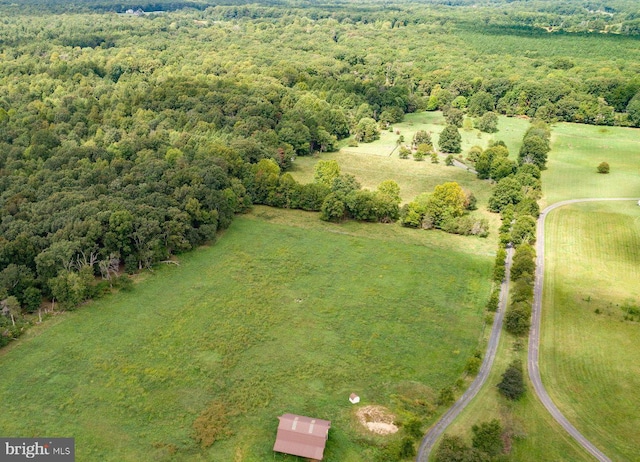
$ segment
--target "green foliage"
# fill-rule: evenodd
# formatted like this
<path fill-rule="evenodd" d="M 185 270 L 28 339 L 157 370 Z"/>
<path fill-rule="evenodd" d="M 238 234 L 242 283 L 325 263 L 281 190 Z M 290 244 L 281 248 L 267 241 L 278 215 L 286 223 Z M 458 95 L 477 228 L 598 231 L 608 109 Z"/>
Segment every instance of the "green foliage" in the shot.
<path fill-rule="evenodd" d="M 448 125 L 452 125 L 458 128 L 462 127 L 464 117 L 464 113 L 461 110 L 454 107 L 448 107 L 443 110 L 443 114 Z M 496 121 L 497 123 L 497 116 Z"/>
<path fill-rule="evenodd" d="M 507 177 L 500 180 L 497 184 L 489 200 L 488 209 L 493 212 L 500 212 L 502 209 L 511 204 L 518 204 L 524 197 L 521 184 L 514 177 Z"/>
<path fill-rule="evenodd" d="M 515 306 L 510 306 L 506 313 L 504 323 L 507 331 L 515 336 L 523 336 L 527 334 L 529 330 L 530 324 L 531 311 L 529 306 L 525 304 L 520 304 Z"/>
<path fill-rule="evenodd" d="M 437 400 L 438 405 L 444 406 L 448 406 L 452 404 L 455 400 L 455 395 L 454 390 L 450 385 L 441 389 L 438 395 Z"/>
<path fill-rule="evenodd" d="M 494 133 L 498 131 L 498 117 L 496 113 L 492 111 L 490 111 L 483 114 L 480 119 L 476 123 L 476 127 L 481 131 L 487 133 Z"/>
<path fill-rule="evenodd" d="M 399 149 L 399 158 L 402 159 L 408 159 L 411 153 L 411 150 L 405 146 L 403 144 Z"/>
<path fill-rule="evenodd" d="M 469 98 L 468 107 L 468 111 L 469 115 L 474 117 L 478 117 L 486 113 L 494 110 L 495 101 L 493 95 L 484 91 L 481 91 L 476 93 Z"/>
<path fill-rule="evenodd" d="M 504 450 L 504 443 L 502 439 L 503 428 L 501 424 L 496 418 L 488 422 L 483 422 L 478 425 L 472 425 L 472 431 L 473 435 L 472 440 L 472 446 L 491 457 L 499 456 Z"/>
<path fill-rule="evenodd" d="M 340 175 L 340 167 L 335 160 L 320 160 L 316 165 L 314 171 L 314 182 L 324 185 L 328 187 L 332 187 L 333 183 Z"/>
<path fill-rule="evenodd" d="M 434 458 L 435 462 L 489 462 L 490 459 L 488 455 L 483 453 L 477 449 L 469 446 L 457 435 L 453 436 L 445 434 L 442 438 L 435 452 Z"/>
<path fill-rule="evenodd" d="M 453 125 L 447 125 L 440 134 L 438 145 L 440 150 L 446 153 L 457 153 L 461 152 L 461 136 L 459 132 L 457 127 Z"/>
<path fill-rule="evenodd" d="M 475 356 L 471 356 L 467 361 L 465 365 L 465 372 L 466 372 L 471 375 L 476 375 L 478 372 L 482 363 L 482 359 Z"/>
<path fill-rule="evenodd" d="M 453 166 L 454 164 L 454 159 L 453 155 L 449 154 L 445 159 L 445 165 L 448 166 Z"/>
<path fill-rule="evenodd" d="M 514 401 L 520 399 L 526 391 L 521 362 L 518 360 L 514 360 L 503 373 L 501 382 L 497 386 L 501 394 L 507 398 Z"/>
<path fill-rule="evenodd" d="M 500 293 L 499 289 L 494 289 L 496 290 L 493 290 L 487 303 L 486 307 L 489 312 L 495 312 L 498 310 L 499 304 L 499 299 Z"/>
<path fill-rule="evenodd" d="M 529 215 L 519 214 L 516 218 L 511 231 L 512 240 L 513 244 L 517 246 L 523 243 L 534 244 L 536 240 L 536 219 Z"/>
<path fill-rule="evenodd" d="M 547 155 L 550 150 L 549 140 L 550 134 L 548 127 L 543 123 L 538 122 L 530 127 L 525 134 L 519 153 L 519 161 L 520 165 L 528 164 L 532 164 L 536 166 L 541 170 L 545 168 L 547 159 Z"/>
<path fill-rule="evenodd" d="M 505 267 L 505 262 L 507 255 L 507 253 L 505 249 L 501 247 L 497 251 L 495 260 L 493 276 L 494 281 L 498 283 L 502 282 L 504 278 L 506 270 Z"/>
<path fill-rule="evenodd" d="M 323 221 L 340 222 L 346 218 L 346 207 L 342 198 L 342 196 L 336 193 L 330 193 L 323 201 L 320 212 L 320 219 L 325 220 Z"/>
<path fill-rule="evenodd" d="M 424 144 L 432 146 L 432 141 L 430 133 L 424 130 L 418 130 L 414 135 L 412 141 L 412 146 L 417 149 L 420 145 Z"/>
<path fill-rule="evenodd" d="M 422 421 L 416 417 L 412 417 L 403 422 L 402 428 L 410 437 L 418 439 L 423 437 L 424 433 L 422 429 Z"/>
<path fill-rule="evenodd" d="M 368 143 L 373 141 L 379 138 L 380 133 L 377 124 L 375 120 L 369 117 L 361 118 L 355 129 L 355 139 L 359 142 L 363 142 Z"/>
<path fill-rule="evenodd" d="M 426 213 L 431 217 L 433 224 L 437 227 L 441 224 L 446 217 L 459 217 L 463 215 L 465 208 L 466 196 L 463 190 L 457 182 L 448 182 L 435 186 L 433 193 L 426 199 Z"/>
<path fill-rule="evenodd" d="M 598 165 L 597 169 L 598 173 L 603 174 L 608 174 L 610 171 L 610 167 L 608 163 L 606 162 L 602 162 Z"/>
<path fill-rule="evenodd" d="M 514 281 L 519 278 L 524 274 L 535 274 L 535 249 L 530 245 L 525 243 L 517 247 L 512 263 L 511 270 L 511 277 Z"/>

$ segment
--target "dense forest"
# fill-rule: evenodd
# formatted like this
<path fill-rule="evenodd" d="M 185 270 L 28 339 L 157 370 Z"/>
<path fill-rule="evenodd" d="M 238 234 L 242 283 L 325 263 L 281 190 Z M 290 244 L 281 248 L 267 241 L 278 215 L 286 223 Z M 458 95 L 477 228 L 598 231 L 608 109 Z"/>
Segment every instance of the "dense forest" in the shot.
<path fill-rule="evenodd" d="M 211 240 L 240 213 L 255 203 L 320 211 L 326 198 L 336 199 L 331 183 L 298 184 L 286 172 L 294 158 L 337 149 L 340 140 L 353 136 L 361 140 L 364 127 L 385 128 L 412 111 L 458 111 L 477 118 L 493 112 L 551 122 L 568 121 L 602 125 L 640 126 L 640 41 L 640 19 L 632 1 L 584 2 L 435 1 L 418 3 L 270 2 L 210 6 L 205 2 L 123 2 L 116 6 L 100 0 L 65 2 L 32 0 L 19 5 L 1 1 L 0 62 L 0 285 L 2 344 L 19 335 L 25 324 L 22 314 L 40 310 L 44 299 L 68 308 L 126 281 L 121 271 L 132 273 Z M 399 201 L 361 191 L 353 196 L 348 217 L 376 221 L 397 221 Z M 342 178 L 352 191 L 360 189 L 354 178 Z M 484 178 L 500 179 L 487 170 Z"/>

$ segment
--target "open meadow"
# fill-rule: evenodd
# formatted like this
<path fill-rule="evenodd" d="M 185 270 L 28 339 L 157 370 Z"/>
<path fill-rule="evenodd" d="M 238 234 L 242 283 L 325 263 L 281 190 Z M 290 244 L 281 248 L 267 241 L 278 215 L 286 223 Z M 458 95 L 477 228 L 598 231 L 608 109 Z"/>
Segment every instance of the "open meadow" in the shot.
<path fill-rule="evenodd" d="M 546 220 L 547 243 L 541 343 L 541 375 L 549 393 L 558 406 L 580 431 L 613 460 L 636 460 L 640 452 L 638 403 L 640 399 L 640 366 L 637 360 L 637 346 L 640 340 L 640 207 L 633 201 L 576 204 L 553 211 Z"/>
<path fill-rule="evenodd" d="M 333 421 L 325 461 L 370 461 L 383 437 L 369 435 L 356 421 L 348 393 L 358 392 L 364 404 L 383 405 L 401 420 L 417 410 L 412 404 L 418 395 L 429 413 L 428 421 L 435 419 L 435 398 L 440 388 L 454 384 L 481 337 L 493 257 L 487 254 L 490 244 L 464 246 L 461 236 L 452 236 L 449 245 L 430 245 L 428 232 L 399 229 L 396 225 L 352 224 L 347 228 L 318 221 L 315 214 L 258 207 L 254 214 L 238 217 L 216 244 L 182 256 L 180 266 L 163 266 L 137 284 L 132 292 L 110 296 L 56 318 L 42 329 L 32 331 L 0 357 L 0 399 L 3 404 L 0 422 L 4 435 L 75 435 L 78 459 L 112 461 L 169 460 L 255 461 L 292 459 L 272 453 L 278 414 L 293 412 Z M 192 439 L 194 422 L 200 414 L 209 416 L 209 430 L 223 437 L 208 449 L 201 449 Z M 488 242 L 467 237 L 468 242 Z"/>
<path fill-rule="evenodd" d="M 597 197 L 633 197 L 640 196 L 640 130 L 631 128 L 593 126 L 571 123 L 558 123 L 552 127 L 551 150 L 548 157 L 547 170 L 542 173 L 543 195 L 540 208 L 565 199 Z M 597 174 L 597 167 L 602 161 L 610 164 L 610 174 Z"/>

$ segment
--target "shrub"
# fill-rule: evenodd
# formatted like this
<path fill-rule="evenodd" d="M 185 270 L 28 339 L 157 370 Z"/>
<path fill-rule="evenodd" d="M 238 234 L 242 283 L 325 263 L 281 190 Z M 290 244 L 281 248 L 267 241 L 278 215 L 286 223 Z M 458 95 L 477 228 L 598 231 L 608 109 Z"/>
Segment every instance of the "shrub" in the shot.
<path fill-rule="evenodd" d="M 491 294 L 486 306 L 487 310 L 491 312 L 496 312 L 498 308 L 499 304 L 499 296 L 500 292 L 499 289 L 495 289 Z"/>
<path fill-rule="evenodd" d="M 604 174 L 608 174 L 610 171 L 610 167 L 608 163 L 606 162 L 602 162 L 598 165 L 597 169 L 598 173 Z"/>
<path fill-rule="evenodd" d="M 524 395 L 526 389 L 523 376 L 522 365 L 519 360 L 514 360 L 508 367 L 504 373 L 501 381 L 497 386 L 497 387 L 501 394 L 511 400 L 517 400 Z"/>

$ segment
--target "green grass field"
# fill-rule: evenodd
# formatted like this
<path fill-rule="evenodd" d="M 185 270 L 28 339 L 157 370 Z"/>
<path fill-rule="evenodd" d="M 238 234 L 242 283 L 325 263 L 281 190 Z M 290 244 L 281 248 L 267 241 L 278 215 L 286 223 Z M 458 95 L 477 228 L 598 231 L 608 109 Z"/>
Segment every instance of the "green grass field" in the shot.
<path fill-rule="evenodd" d="M 640 207 L 630 201 L 621 203 L 600 203 L 573 205 L 554 211 L 547 219 L 547 241 L 544 298 L 540 365 L 543 380 L 551 396 L 568 418 L 580 431 L 613 460 L 636 460 L 640 452 L 638 403 L 640 399 L 640 365 L 637 360 L 637 347 L 640 342 L 640 322 L 624 320 L 626 305 L 640 309 Z"/>
<path fill-rule="evenodd" d="M 253 215 L 239 217 L 216 244 L 181 257 L 181 266 L 161 267 L 136 285 L 135 290 L 93 302 L 31 331 L 0 356 L 0 400 L 3 404 L 0 423 L 4 436 L 75 436 L 78 460 L 115 461 L 166 460 L 254 461 L 294 459 L 272 454 L 278 415 L 286 412 L 301 413 L 333 421 L 325 461 L 371 461 L 371 445 L 383 437 L 366 436 L 353 417 L 354 407 L 346 401 L 350 392 L 359 392 L 363 404 L 384 404 L 401 417 L 408 412 L 406 405 L 417 392 L 432 399 L 441 387 L 452 384 L 460 375 L 467 359 L 478 344 L 483 328 L 483 308 L 488 295 L 492 260 L 485 240 L 471 239 L 471 247 L 461 246 L 460 237 L 402 229 L 393 225 L 351 224 L 345 227 L 315 221 L 314 228 L 307 213 L 258 207 Z M 230 436 L 203 450 L 191 440 L 193 422 L 206 407 L 228 413 Z"/>
<path fill-rule="evenodd" d="M 561 123 L 553 126 L 551 144 L 552 150 L 549 154 L 547 168 L 543 173 L 543 199 L 540 205 L 548 205 L 565 199 L 597 197 L 640 197 L 640 129 L 613 127 L 601 127 L 577 124 Z M 604 161 L 609 162 L 611 170 L 609 174 L 597 174 L 597 166 Z"/>

